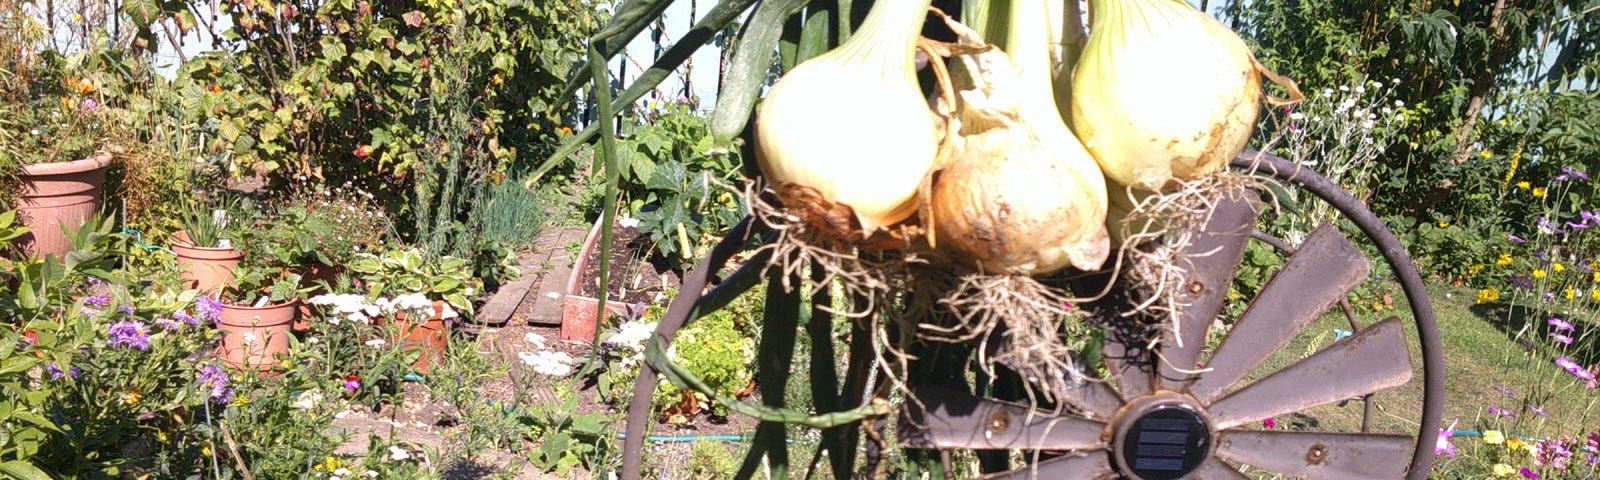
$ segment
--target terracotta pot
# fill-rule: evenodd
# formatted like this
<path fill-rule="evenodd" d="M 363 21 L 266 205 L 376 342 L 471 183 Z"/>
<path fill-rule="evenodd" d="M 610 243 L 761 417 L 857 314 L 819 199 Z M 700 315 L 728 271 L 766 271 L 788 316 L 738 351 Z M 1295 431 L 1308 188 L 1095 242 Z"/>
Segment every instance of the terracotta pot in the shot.
<path fill-rule="evenodd" d="M 180 231 L 173 235 L 174 239 L 170 247 L 176 254 L 186 288 L 199 290 L 209 293 L 214 293 L 233 284 L 234 280 L 233 270 L 241 261 L 243 253 L 231 248 L 197 247 L 189 238 L 186 231 Z"/>
<path fill-rule="evenodd" d="M 344 272 L 345 267 L 338 265 L 331 266 L 318 263 L 299 265 L 298 272 L 302 277 L 301 286 L 313 288 L 304 294 L 307 298 L 328 293 L 317 281 L 324 281 L 331 285 L 339 275 Z M 303 303 L 299 306 L 300 314 L 293 324 L 293 331 L 300 333 L 309 331 L 311 308 L 309 304 Z"/>
<path fill-rule="evenodd" d="M 582 283 L 588 260 L 597 247 L 601 232 L 601 223 L 598 219 L 591 229 L 572 267 L 563 299 L 560 333 L 560 340 L 592 343 L 596 337 L 599 320 L 596 316 L 598 309 L 599 299 L 582 295 Z M 635 318 L 643 314 L 647 305 L 608 300 L 606 307 L 608 314 L 621 316 L 625 318 Z"/>
<path fill-rule="evenodd" d="M 102 203 L 102 188 L 106 168 L 113 158 L 107 153 L 101 153 L 79 160 L 22 166 L 19 173 L 20 187 L 19 196 L 15 203 L 22 224 L 31 228 L 30 232 L 13 241 L 31 255 L 54 254 L 59 257 L 72 250 L 65 229 L 79 229 L 86 219 L 98 212 Z"/>
<path fill-rule="evenodd" d="M 417 372 L 425 374 L 431 370 L 431 365 L 441 359 L 448 344 L 450 322 L 443 319 L 445 302 L 436 300 L 433 304 L 433 312 L 430 318 L 420 321 L 413 321 L 404 313 L 395 314 L 398 336 L 389 340 L 408 350 L 417 349 L 422 353 L 411 365 Z"/>
<path fill-rule="evenodd" d="M 299 299 L 292 301 L 258 308 L 228 305 L 224 305 L 217 327 L 225 333 L 221 350 L 224 364 L 231 368 L 264 370 L 273 370 L 279 364 L 275 356 L 287 353 L 291 325 L 297 316 Z"/>

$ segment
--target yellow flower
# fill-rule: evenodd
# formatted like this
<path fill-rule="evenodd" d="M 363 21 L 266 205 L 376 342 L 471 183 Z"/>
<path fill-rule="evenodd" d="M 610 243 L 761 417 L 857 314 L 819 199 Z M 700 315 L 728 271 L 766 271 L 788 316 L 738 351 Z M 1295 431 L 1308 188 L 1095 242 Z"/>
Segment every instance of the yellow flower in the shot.
<path fill-rule="evenodd" d="M 1437 224 L 1439 228 L 1447 228 L 1450 224 L 1449 222 L 1445 221 L 1438 221 Z"/>
<path fill-rule="evenodd" d="M 1536 187 L 1532 189 L 1532 195 L 1535 197 L 1543 197 L 1546 191 L 1545 187 Z"/>
<path fill-rule="evenodd" d="M 1541 279 L 1546 277 L 1546 272 L 1542 269 L 1535 269 L 1532 273 L 1532 277 L 1537 279 Z"/>
<path fill-rule="evenodd" d="M 1527 444 L 1521 439 L 1516 437 L 1512 437 L 1506 440 L 1505 445 L 1508 451 L 1515 453 L 1514 452 L 1527 446 Z"/>
<path fill-rule="evenodd" d="M 125 392 L 121 396 L 121 401 L 124 405 L 129 406 L 137 405 L 142 399 L 142 394 L 136 387 Z"/>
<path fill-rule="evenodd" d="M 1502 463 L 1500 464 L 1495 464 L 1492 468 L 1493 474 L 1498 477 L 1508 477 L 1517 473 L 1517 471 L 1511 466 Z"/>
<path fill-rule="evenodd" d="M 1492 152 L 1488 150 L 1480 151 L 1483 158 L 1487 159 L 1492 157 Z"/>
<path fill-rule="evenodd" d="M 1474 275 L 1478 272 L 1485 268 L 1485 265 L 1481 264 L 1475 264 L 1468 267 L 1468 271 L 1467 272 L 1469 276 Z"/>
<path fill-rule="evenodd" d="M 1591 292 L 1591 297 L 1596 301 L 1600 301 L 1600 289 L 1596 289 Z"/>
<path fill-rule="evenodd" d="M 1564 265 L 1560 263 L 1554 263 L 1552 266 L 1553 271 L 1557 273 L 1563 272 L 1565 269 Z"/>
<path fill-rule="evenodd" d="M 1575 297 L 1575 290 L 1573 286 L 1567 286 L 1564 292 L 1565 298 L 1568 300 L 1573 300 Z"/>
<path fill-rule="evenodd" d="M 1497 289 L 1493 288 L 1489 288 L 1478 291 L 1476 299 L 1476 303 L 1481 304 L 1498 300 L 1500 295 Z"/>
<path fill-rule="evenodd" d="M 1495 262 L 1497 266 L 1506 266 L 1512 264 L 1512 258 L 1510 254 L 1502 253 Z M 1600 271 L 1597 271 L 1597 281 L 1600 281 Z"/>
<path fill-rule="evenodd" d="M 1503 433 L 1497 430 L 1487 430 L 1481 433 L 1484 443 L 1489 444 L 1501 444 L 1505 442 L 1505 437 Z"/>
<path fill-rule="evenodd" d="M 1530 182 L 1526 181 L 1521 181 L 1516 184 L 1518 188 L 1522 189 L 1526 189 L 1530 188 Z"/>
<path fill-rule="evenodd" d="M 1593 273 L 1593 281 L 1598 282 L 1600 282 L 1600 270 L 1598 270 Z"/>

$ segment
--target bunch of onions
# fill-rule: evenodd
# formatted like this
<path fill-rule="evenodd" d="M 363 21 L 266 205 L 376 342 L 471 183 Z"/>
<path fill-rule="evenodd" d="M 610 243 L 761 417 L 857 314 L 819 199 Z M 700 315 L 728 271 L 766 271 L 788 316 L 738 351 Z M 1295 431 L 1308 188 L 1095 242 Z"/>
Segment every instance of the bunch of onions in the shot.
<path fill-rule="evenodd" d="M 935 160 L 939 141 L 934 117 L 916 80 L 913 65 L 916 45 L 931 0 L 881 0 L 875 3 L 858 31 L 836 49 L 809 60 L 788 71 L 768 92 L 755 123 L 755 150 L 759 166 L 788 212 L 832 235 L 859 238 L 906 220 L 917 210 L 917 189 Z"/>
<path fill-rule="evenodd" d="M 932 183 L 928 222 L 934 227 L 934 245 L 990 274 L 1043 275 L 1071 266 L 1086 270 L 1098 269 L 1109 254 L 1109 240 L 1105 227 L 1106 193 L 1104 180 L 1096 163 L 1063 122 L 1053 100 L 1048 33 L 1043 1 L 1012 1 L 1006 53 L 991 51 L 974 56 L 958 56 L 951 74 L 958 86 L 958 105 L 952 122 L 958 127 L 955 137 L 949 140 Z"/>
<path fill-rule="evenodd" d="M 1180 0 L 1098 0 L 1091 2 L 1092 25 L 1089 39 L 1075 68 L 1071 89 L 1071 125 L 1111 181 L 1152 191 L 1160 191 L 1171 179 L 1190 180 L 1219 170 L 1244 148 L 1259 114 L 1262 89 L 1259 66 L 1240 37 L 1216 21 Z"/>

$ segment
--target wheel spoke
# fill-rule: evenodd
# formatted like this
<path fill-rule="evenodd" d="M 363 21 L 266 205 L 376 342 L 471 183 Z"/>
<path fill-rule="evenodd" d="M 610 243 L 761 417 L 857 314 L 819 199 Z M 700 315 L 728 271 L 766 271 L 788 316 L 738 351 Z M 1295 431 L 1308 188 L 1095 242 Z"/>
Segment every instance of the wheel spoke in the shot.
<path fill-rule="evenodd" d="M 1236 469 L 1219 459 L 1214 457 L 1206 460 L 1191 476 L 1197 480 L 1246 480 L 1250 478 L 1244 475 Z"/>
<path fill-rule="evenodd" d="M 1310 479 L 1397 479 L 1403 476 L 1415 446 L 1414 438 L 1403 435 L 1276 431 L 1235 431 L 1223 431 L 1217 454 L 1220 458 L 1269 470 L 1277 473 Z"/>
<path fill-rule="evenodd" d="M 1044 479 L 1053 480 L 1090 480 L 1111 478 L 1114 473 L 1107 454 L 1103 451 L 1079 452 L 1078 453 L 1039 462 L 1035 465 L 1025 467 L 1014 470 L 983 476 L 983 480 L 1024 480 Z"/>
<path fill-rule="evenodd" d="M 1148 355 L 1141 355 L 1140 352 L 1149 352 L 1144 346 L 1140 345 L 1130 349 L 1126 344 L 1116 338 L 1107 338 L 1103 352 L 1103 359 L 1110 374 L 1118 388 L 1118 392 L 1125 398 L 1132 398 L 1148 394 L 1152 392 L 1151 377 L 1149 367 L 1151 363 Z"/>
<path fill-rule="evenodd" d="M 1365 256 L 1331 225 L 1325 224 L 1313 231 L 1301 247 L 1266 284 L 1206 365 L 1210 370 L 1198 377 L 1188 391 L 1203 403 L 1211 403 L 1273 353 L 1284 346 L 1367 276 L 1371 266 Z"/>
<path fill-rule="evenodd" d="M 1282 414 L 1300 411 L 1315 406 L 1364 395 L 1406 384 L 1412 375 L 1412 366 L 1402 325 L 1396 317 L 1389 317 L 1301 361 L 1276 372 L 1225 397 L 1208 407 L 1217 428 L 1226 429 Z"/>
<path fill-rule="evenodd" d="M 1021 405 L 989 399 L 951 390 L 932 388 L 917 388 L 916 393 L 919 402 L 907 402 L 909 418 L 902 433 L 902 443 L 915 448 L 1011 449 L 1028 450 L 1088 450 L 1105 448 L 1106 444 L 1100 437 L 1105 424 L 1069 415 L 1059 415 Z"/>
<path fill-rule="evenodd" d="M 1203 348 L 1210 327 L 1223 305 L 1235 271 L 1241 261 L 1244 249 L 1260 211 L 1259 203 L 1252 198 L 1243 197 L 1238 200 L 1225 200 L 1218 205 L 1204 229 L 1193 233 L 1192 242 L 1180 256 L 1188 259 L 1186 266 L 1187 273 L 1177 285 L 1184 302 L 1175 333 L 1172 328 L 1164 330 L 1161 346 L 1162 359 L 1157 382 L 1165 388 L 1173 389 L 1190 379 L 1190 374 L 1178 370 L 1192 370 Z"/>

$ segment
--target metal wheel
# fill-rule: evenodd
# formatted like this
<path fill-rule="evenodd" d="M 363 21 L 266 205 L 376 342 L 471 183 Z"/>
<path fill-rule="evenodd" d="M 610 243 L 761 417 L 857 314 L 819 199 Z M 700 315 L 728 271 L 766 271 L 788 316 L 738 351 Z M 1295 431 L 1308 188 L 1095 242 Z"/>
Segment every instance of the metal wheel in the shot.
<path fill-rule="evenodd" d="M 1062 396 L 1076 414 L 1063 414 L 948 390 L 918 388 L 923 408 L 909 408 L 900 439 L 905 446 L 919 448 L 1054 452 L 1053 458 L 998 474 L 992 478 L 1084 479 L 1121 478 L 1153 480 L 1248 478 L 1234 464 L 1291 477 L 1318 479 L 1424 479 L 1429 473 L 1442 402 L 1443 366 L 1434 316 L 1424 286 L 1399 242 L 1358 200 L 1322 177 L 1278 157 L 1246 151 L 1233 164 L 1308 191 L 1331 204 L 1364 233 L 1389 264 L 1405 294 L 1417 332 L 1416 343 L 1408 341 L 1402 320 L 1393 316 L 1361 328 L 1350 314 L 1354 333 L 1313 354 L 1257 378 L 1251 377 L 1273 353 L 1283 348 L 1366 278 L 1371 266 L 1366 256 L 1331 224 L 1315 229 L 1266 283 L 1209 358 L 1201 358 L 1212 323 L 1227 301 L 1226 294 L 1250 239 L 1274 240 L 1252 231 L 1261 209 L 1254 201 L 1227 202 L 1219 207 L 1185 254 L 1192 263 L 1180 285 L 1185 299 L 1178 332 L 1166 328 L 1159 352 L 1142 351 L 1142 346 L 1107 341 L 1103 359 L 1111 377 L 1102 382 L 1085 382 Z M 1366 433 L 1372 418 L 1371 394 L 1409 384 L 1413 377 L 1412 345 L 1423 359 L 1423 405 L 1416 435 Z M 1368 402 L 1360 432 L 1270 430 L 1259 428 L 1265 419 L 1355 398 Z M 1202 362 L 1205 369 L 1182 369 Z"/>

